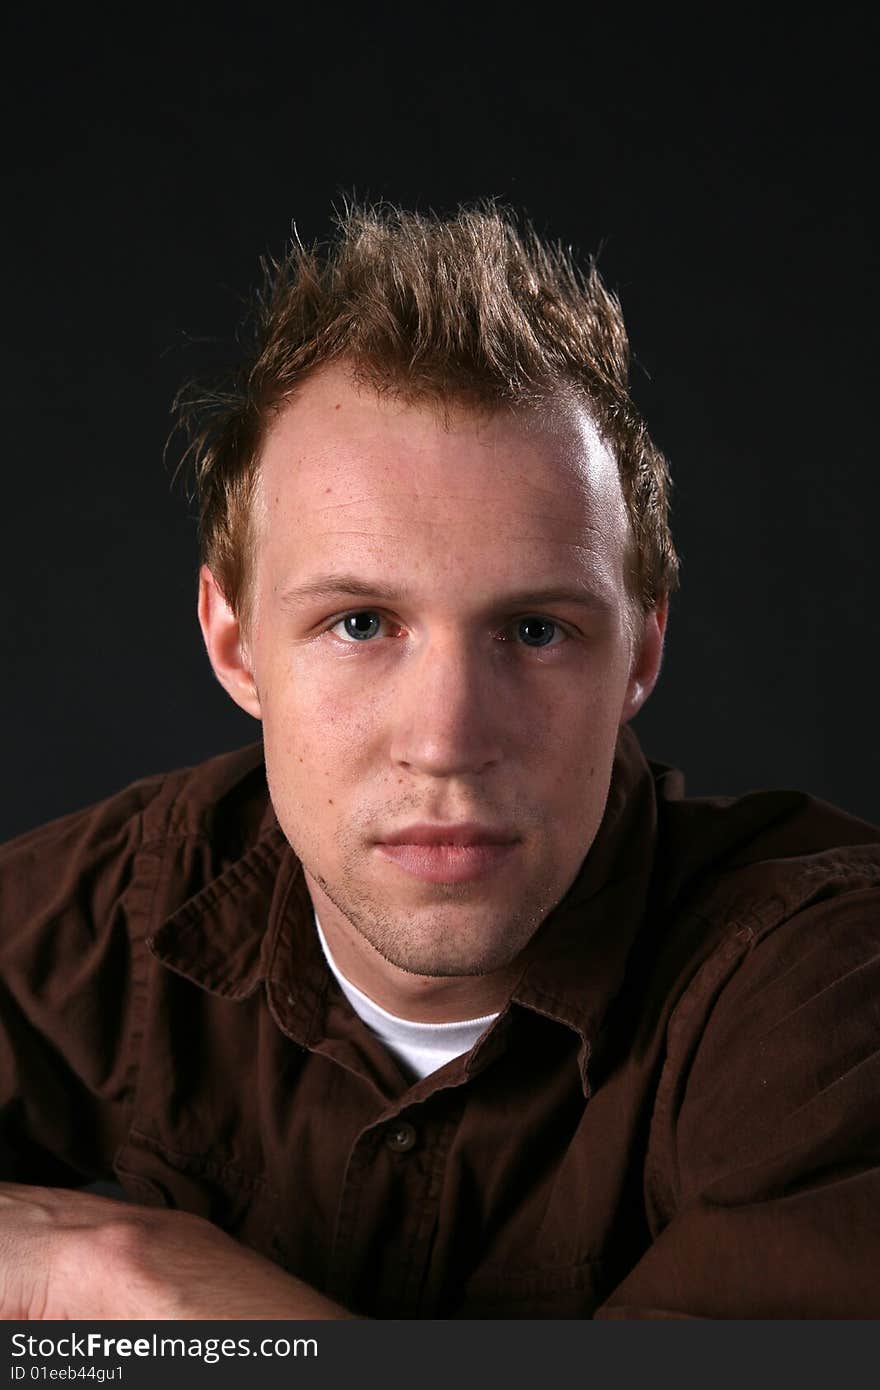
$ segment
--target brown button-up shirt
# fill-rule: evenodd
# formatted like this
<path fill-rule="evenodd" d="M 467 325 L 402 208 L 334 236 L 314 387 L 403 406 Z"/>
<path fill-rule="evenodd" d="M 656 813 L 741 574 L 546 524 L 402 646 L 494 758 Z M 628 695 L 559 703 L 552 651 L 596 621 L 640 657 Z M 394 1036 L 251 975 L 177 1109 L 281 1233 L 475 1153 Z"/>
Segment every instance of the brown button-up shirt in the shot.
<path fill-rule="evenodd" d="M 135 1201 L 194 1210 L 361 1315 L 380 1317 L 867 1317 L 880 1315 L 880 831 L 795 792 L 758 793 L 735 800 L 685 800 L 679 774 L 646 763 L 632 733 L 622 732 L 603 826 L 567 896 L 540 928 L 538 948 L 501 1013 L 470 1052 L 413 1084 L 350 1008 L 323 960 L 302 870 L 273 817 L 259 745 L 135 785 L 104 802 L 20 837 L 0 853 L 0 1177 L 68 1185 L 115 1176 Z"/>

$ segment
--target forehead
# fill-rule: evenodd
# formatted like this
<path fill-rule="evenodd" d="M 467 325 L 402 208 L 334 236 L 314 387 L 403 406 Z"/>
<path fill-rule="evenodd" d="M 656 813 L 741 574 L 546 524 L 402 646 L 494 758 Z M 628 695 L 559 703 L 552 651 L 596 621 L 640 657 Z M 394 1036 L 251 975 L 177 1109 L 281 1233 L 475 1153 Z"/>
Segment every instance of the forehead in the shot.
<path fill-rule="evenodd" d="M 585 403 L 565 399 L 537 410 L 481 413 L 465 408 L 409 404 L 356 383 L 346 369 L 333 366 L 308 379 L 278 415 L 264 445 L 257 502 L 256 548 L 258 569 L 275 586 L 282 578 L 322 565 L 359 564 L 382 575 L 451 572 L 470 577 L 486 572 L 502 580 L 526 572 L 588 570 L 611 586 L 621 580 L 628 525 L 616 464 L 597 432 Z"/>

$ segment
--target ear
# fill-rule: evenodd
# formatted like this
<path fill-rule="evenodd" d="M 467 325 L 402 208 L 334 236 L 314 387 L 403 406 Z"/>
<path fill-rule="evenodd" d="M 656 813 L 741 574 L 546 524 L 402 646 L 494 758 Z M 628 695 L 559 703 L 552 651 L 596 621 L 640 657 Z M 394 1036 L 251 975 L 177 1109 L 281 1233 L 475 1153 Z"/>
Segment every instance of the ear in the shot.
<path fill-rule="evenodd" d="M 644 615 L 639 638 L 635 649 L 620 723 L 625 723 L 636 715 L 642 707 L 655 686 L 660 671 L 668 612 L 668 598 L 663 596 L 652 611 Z"/>
<path fill-rule="evenodd" d="M 217 679 L 239 706 L 258 720 L 262 717 L 259 696 L 251 668 L 251 659 L 239 623 L 207 565 L 201 567 L 199 579 L 198 616 L 209 659 Z"/>

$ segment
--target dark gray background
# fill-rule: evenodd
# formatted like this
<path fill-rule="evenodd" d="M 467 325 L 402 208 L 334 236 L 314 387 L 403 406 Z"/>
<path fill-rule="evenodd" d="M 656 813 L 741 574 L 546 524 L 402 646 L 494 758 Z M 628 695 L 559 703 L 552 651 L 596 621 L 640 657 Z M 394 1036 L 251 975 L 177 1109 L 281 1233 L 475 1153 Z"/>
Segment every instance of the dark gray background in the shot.
<path fill-rule="evenodd" d="M 873 35 L 847 11 L 789 19 L 737 9 L 687 21 L 666 11 L 644 20 L 629 7 L 616 19 L 590 5 L 521 18 L 505 4 L 431 11 L 381 4 L 359 12 L 216 8 L 167 23 L 31 13 L 6 42 L 4 309 L 2 729 L 5 782 L 0 835 L 5 837 L 150 774 L 250 740 L 260 731 L 213 682 L 194 617 L 196 562 L 193 516 L 161 458 L 176 386 L 225 359 L 261 251 L 282 251 L 294 218 L 304 239 L 327 235 L 332 204 L 345 190 L 440 210 L 491 193 L 529 212 L 540 229 L 590 253 L 622 297 L 636 356 L 635 393 L 674 469 L 674 529 L 684 563 L 661 684 L 637 725 L 648 753 L 685 768 L 692 792 L 733 792 L 761 785 L 796 785 L 880 820 L 875 739 L 876 554 L 874 352 L 878 276 L 871 221 L 875 157 Z"/>

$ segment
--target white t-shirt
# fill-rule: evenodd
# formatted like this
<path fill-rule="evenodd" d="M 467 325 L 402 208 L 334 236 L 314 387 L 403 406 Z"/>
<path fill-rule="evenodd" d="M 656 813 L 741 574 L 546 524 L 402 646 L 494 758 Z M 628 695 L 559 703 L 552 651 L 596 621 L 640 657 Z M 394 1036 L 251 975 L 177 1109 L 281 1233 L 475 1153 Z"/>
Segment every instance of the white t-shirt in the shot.
<path fill-rule="evenodd" d="M 334 960 L 317 918 L 315 918 L 319 940 L 329 967 L 355 1012 L 411 1075 L 420 1079 L 435 1071 L 452 1059 L 469 1051 L 477 1040 L 497 1017 L 496 1013 L 472 1019 L 441 1023 L 415 1022 L 390 1013 L 374 1002 L 344 976 Z"/>

